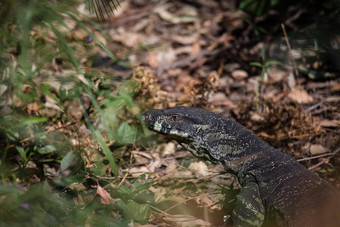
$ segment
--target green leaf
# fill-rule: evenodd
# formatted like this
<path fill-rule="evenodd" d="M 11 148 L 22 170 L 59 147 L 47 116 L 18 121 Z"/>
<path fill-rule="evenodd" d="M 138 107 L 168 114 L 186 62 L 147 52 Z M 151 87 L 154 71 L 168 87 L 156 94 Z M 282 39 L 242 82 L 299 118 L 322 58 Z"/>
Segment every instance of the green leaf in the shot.
<path fill-rule="evenodd" d="M 51 93 L 50 88 L 51 90 L 51 85 L 47 84 L 44 84 L 44 85 L 40 87 L 40 90 L 42 94 L 46 95 L 50 95 Z"/>
<path fill-rule="evenodd" d="M 92 167 L 90 168 L 92 172 L 95 176 L 100 176 L 104 175 L 105 171 L 105 164 L 102 162 L 97 162 L 96 165 L 96 167 Z"/>
<path fill-rule="evenodd" d="M 121 200 L 120 200 L 116 202 L 118 209 L 122 210 L 123 214 L 125 218 L 132 219 L 135 221 L 143 224 L 146 223 L 149 218 L 151 213 L 151 209 L 149 205 L 150 204 L 139 204 L 132 200 L 130 200 L 127 202 L 125 202 Z"/>
<path fill-rule="evenodd" d="M 49 184 L 45 182 L 43 183 L 36 184 L 32 186 L 23 194 L 21 196 L 20 200 L 23 202 L 35 201 L 39 201 L 40 198 L 42 198 L 42 196 L 47 194 L 50 190 L 52 188 L 48 185 Z"/>
<path fill-rule="evenodd" d="M 62 86 L 60 86 L 59 89 L 59 98 L 61 102 L 65 101 L 67 97 L 66 93 L 66 89 Z"/>
<path fill-rule="evenodd" d="M 132 189 L 125 185 L 123 185 L 119 188 L 118 188 L 117 192 L 119 193 L 119 197 L 124 200 L 133 199 L 135 195 L 134 191 L 132 191 Z"/>
<path fill-rule="evenodd" d="M 268 61 L 265 63 L 265 67 L 267 67 L 273 65 L 278 65 L 282 63 L 279 61 Z"/>
<path fill-rule="evenodd" d="M 57 150 L 55 146 L 53 145 L 47 145 L 43 147 L 38 149 L 38 153 L 42 154 L 46 154 L 51 153 Z"/>
<path fill-rule="evenodd" d="M 14 194 L 19 193 L 23 193 L 24 191 L 12 186 L 3 184 L 0 184 L 0 194 L 16 193 Z"/>
<path fill-rule="evenodd" d="M 21 121 L 22 124 L 27 125 L 35 124 L 45 122 L 49 119 L 46 117 L 41 117 L 35 116 L 37 117 L 33 117 L 23 118 Z"/>
<path fill-rule="evenodd" d="M 73 100 L 79 98 L 82 91 L 82 88 L 78 86 L 76 86 L 69 90 L 67 98 L 71 100 Z"/>
<path fill-rule="evenodd" d="M 87 25 L 86 25 L 75 17 L 73 14 L 67 13 L 73 20 L 77 22 L 77 25 L 81 28 L 86 32 L 87 32 L 89 36 L 91 36 L 94 40 L 104 51 L 108 56 L 114 60 L 112 63 L 112 64 L 117 61 L 119 61 L 119 60 L 104 44 L 96 37 L 94 33 L 93 33 L 89 30 Z"/>
<path fill-rule="evenodd" d="M 26 152 L 25 151 L 22 147 L 16 146 L 15 147 L 16 149 L 20 155 L 24 160 L 26 163 L 27 159 Z"/>
<path fill-rule="evenodd" d="M 102 135 L 97 130 L 93 130 L 93 133 L 94 137 L 102 149 L 105 155 L 105 157 L 109 162 L 111 166 L 113 172 L 115 176 L 118 176 L 118 171 L 117 166 L 114 160 L 113 154 L 112 153 L 106 144 Z"/>
<path fill-rule="evenodd" d="M 153 181 L 146 182 L 142 182 L 138 180 L 136 180 L 132 185 L 132 186 L 135 192 L 136 191 L 140 192 L 143 191 L 148 191 L 151 185 L 154 184 L 155 181 L 151 180 Z M 145 174 L 144 174 L 140 176 L 141 179 L 145 178 Z"/>
<path fill-rule="evenodd" d="M 122 123 L 124 124 L 121 124 L 117 131 L 117 142 L 121 143 L 122 144 L 129 144 L 134 143 L 135 138 L 137 130 L 135 127 L 131 126 L 126 122 Z"/>
<path fill-rule="evenodd" d="M 263 81 L 265 75 L 264 72 L 261 72 L 260 76 Z"/>
<path fill-rule="evenodd" d="M 262 63 L 258 62 L 250 62 L 251 67 L 252 66 L 256 66 L 262 68 L 263 67 Z"/>
<path fill-rule="evenodd" d="M 61 161 L 60 165 L 60 169 L 62 172 L 66 170 L 67 169 L 71 169 L 72 171 L 73 172 L 78 170 L 80 166 L 81 160 L 80 154 L 78 152 L 72 151 L 68 153 L 67 154 Z"/>
<path fill-rule="evenodd" d="M 78 71 L 80 71 L 80 65 L 77 59 L 74 55 L 73 52 L 74 52 L 69 45 L 67 41 L 61 33 L 57 30 L 53 24 L 49 24 L 50 26 L 49 25 L 50 30 L 54 33 L 57 38 L 57 39 L 59 46 L 64 52 L 65 53 L 72 64 L 76 69 Z"/>

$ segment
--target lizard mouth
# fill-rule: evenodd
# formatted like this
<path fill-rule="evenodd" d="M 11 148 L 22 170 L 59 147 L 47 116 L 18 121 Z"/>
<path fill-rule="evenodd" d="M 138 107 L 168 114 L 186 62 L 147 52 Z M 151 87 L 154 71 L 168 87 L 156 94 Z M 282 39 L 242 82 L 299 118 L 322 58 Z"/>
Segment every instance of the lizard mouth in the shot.
<path fill-rule="evenodd" d="M 142 117 L 148 129 L 152 130 L 152 131 L 166 135 L 168 135 L 170 130 L 169 128 L 164 128 L 162 122 L 158 121 L 156 116 L 153 115 L 152 112 L 148 111 L 142 115 Z"/>
<path fill-rule="evenodd" d="M 155 131 L 154 128 L 156 122 L 156 118 L 154 117 L 153 116 L 151 113 L 147 113 L 150 111 L 148 111 L 142 114 L 142 118 L 145 123 L 148 129 L 149 128 L 151 130 Z"/>
<path fill-rule="evenodd" d="M 165 124 L 160 120 L 151 113 L 153 112 L 147 111 L 142 116 L 143 119 L 148 129 L 162 134 L 165 135 L 169 136 L 169 138 L 184 140 L 188 140 L 190 135 L 182 130 L 171 127 L 169 124 Z"/>

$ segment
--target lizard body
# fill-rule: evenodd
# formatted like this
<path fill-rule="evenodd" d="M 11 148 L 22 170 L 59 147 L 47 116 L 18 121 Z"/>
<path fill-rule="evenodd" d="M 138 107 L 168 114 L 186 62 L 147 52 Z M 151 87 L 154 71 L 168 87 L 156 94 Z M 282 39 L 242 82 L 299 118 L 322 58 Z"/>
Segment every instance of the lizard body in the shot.
<path fill-rule="evenodd" d="M 251 131 L 234 121 L 221 115 L 198 108 L 180 107 L 161 110 L 148 110 L 143 116 L 147 127 L 156 132 L 171 137 L 196 156 L 223 163 L 227 166 L 229 171 L 237 176 L 242 188 L 237 197 L 237 201 L 232 214 L 235 226 L 261 226 L 269 220 L 274 220 L 277 225 L 282 226 L 340 226 L 340 194 L 334 187 L 314 173 L 307 169 L 290 156 L 277 150 L 259 138 Z"/>

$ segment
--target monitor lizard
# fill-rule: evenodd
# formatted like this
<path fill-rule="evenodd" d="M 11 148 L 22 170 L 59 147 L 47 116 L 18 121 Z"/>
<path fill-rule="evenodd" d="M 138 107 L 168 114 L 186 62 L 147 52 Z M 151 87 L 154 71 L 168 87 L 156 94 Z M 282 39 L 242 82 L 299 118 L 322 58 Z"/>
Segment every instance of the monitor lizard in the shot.
<path fill-rule="evenodd" d="M 236 175 L 242 188 L 236 198 L 235 208 L 232 213 L 233 226 L 263 226 L 266 222 L 280 226 L 340 226 L 340 195 L 338 190 L 329 183 L 299 163 L 292 157 L 274 148 L 259 138 L 251 131 L 235 121 L 221 115 L 203 109 L 186 107 L 182 106 L 168 109 L 156 109 L 147 111 L 143 115 L 146 126 L 151 130 L 172 138 L 196 156 L 216 162 L 221 162 L 227 166 L 227 170 Z"/>

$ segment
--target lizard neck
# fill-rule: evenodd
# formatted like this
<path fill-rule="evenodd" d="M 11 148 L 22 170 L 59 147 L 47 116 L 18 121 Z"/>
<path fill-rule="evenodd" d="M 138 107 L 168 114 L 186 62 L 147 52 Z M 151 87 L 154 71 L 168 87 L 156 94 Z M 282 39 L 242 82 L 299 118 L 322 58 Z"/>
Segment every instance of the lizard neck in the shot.
<path fill-rule="evenodd" d="M 264 165 L 272 161 L 273 157 L 276 152 L 273 152 L 275 149 L 266 143 L 254 136 L 250 140 L 249 138 L 244 140 L 240 139 L 236 141 L 233 145 L 231 151 L 230 149 L 229 155 L 225 156 L 224 160 L 223 160 L 229 169 L 240 177 L 246 175 L 251 172 L 253 172 Z"/>
<path fill-rule="evenodd" d="M 240 177 L 272 161 L 276 155 L 281 156 L 282 152 L 277 152 L 274 148 L 259 138 L 251 131 L 233 120 L 224 117 L 221 121 L 206 130 L 204 135 L 198 136 L 198 138 L 203 138 L 200 146 L 202 148 L 214 159 L 225 163 L 229 171 L 233 172 Z"/>

